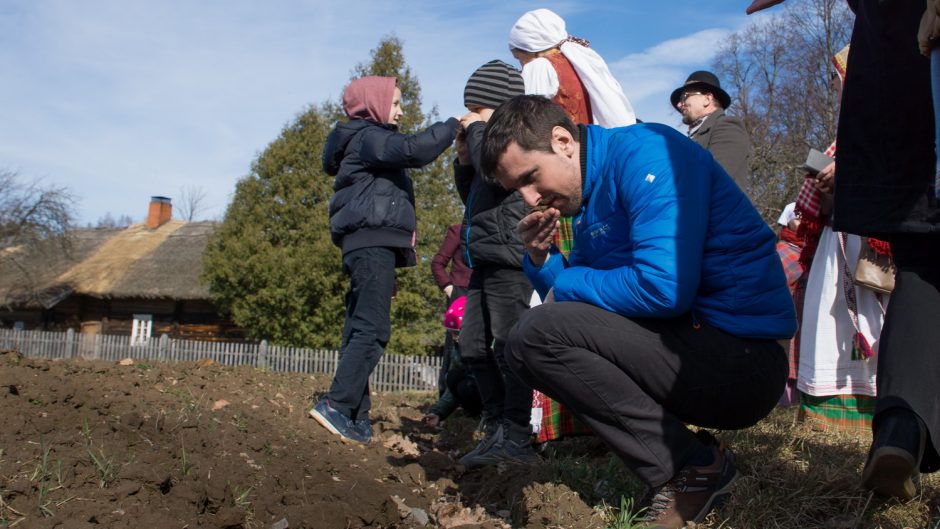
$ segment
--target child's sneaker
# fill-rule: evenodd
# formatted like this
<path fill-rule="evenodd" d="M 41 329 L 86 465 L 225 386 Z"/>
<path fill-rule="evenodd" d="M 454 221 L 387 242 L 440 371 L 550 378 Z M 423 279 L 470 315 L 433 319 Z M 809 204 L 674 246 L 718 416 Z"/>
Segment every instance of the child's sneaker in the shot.
<path fill-rule="evenodd" d="M 371 422 L 367 417 L 362 419 L 358 419 L 353 422 L 353 428 L 360 436 L 364 440 L 363 442 L 367 443 L 371 442 L 373 435 L 373 430 Z"/>
<path fill-rule="evenodd" d="M 322 397 L 318 403 L 310 410 L 309 415 L 332 433 L 338 435 L 345 441 L 347 440 L 362 443 L 368 443 L 371 439 L 371 434 L 368 439 L 357 430 L 353 421 L 345 415 L 331 406 L 328 397 Z"/>

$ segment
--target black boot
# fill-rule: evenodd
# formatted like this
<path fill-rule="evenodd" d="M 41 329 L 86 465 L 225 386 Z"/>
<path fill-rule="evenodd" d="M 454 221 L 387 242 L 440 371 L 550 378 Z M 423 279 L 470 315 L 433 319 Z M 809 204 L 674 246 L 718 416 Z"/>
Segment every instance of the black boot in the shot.
<path fill-rule="evenodd" d="M 919 467 L 924 452 L 926 439 L 926 429 L 922 420 L 910 410 L 905 408 L 892 408 L 879 414 L 872 444 L 862 477 L 863 486 L 881 495 L 898 498 L 903 501 L 909 501 L 916 495 L 920 480 Z"/>

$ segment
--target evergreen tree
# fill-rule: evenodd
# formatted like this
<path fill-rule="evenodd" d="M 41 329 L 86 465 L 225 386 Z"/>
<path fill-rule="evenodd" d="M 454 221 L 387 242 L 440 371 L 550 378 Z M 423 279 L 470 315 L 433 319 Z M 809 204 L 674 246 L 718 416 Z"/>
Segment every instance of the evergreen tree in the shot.
<path fill-rule="evenodd" d="M 339 268 L 340 253 L 330 240 L 327 203 L 332 190 L 332 179 L 322 171 L 320 156 L 331 122 L 327 117 L 328 112 L 314 106 L 296 117 L 252 164 L 250 174 L 239 182 L 223 221 L 209 243 L 204 260 L 204 274 L 216 304 L 229 314 L 234 322 L 247 329 L 249 337 L 256 340 L 267 339 L 275 343 L 316 347 L 337 347 L 343 320 L 343 279 Z"/>
<path fill-rule="evenodd" d="M 339 347 L 344 317 L 344 296 L 349 280 L 342 274 L 340 251 L 330 241 L 328 205 L 334 179 L 322 172 L 320 157 L 327 134 L 336 120 L 345 118 L 339 104 L 327 102 L 304 111 L 255 159 L 249 175 L 240 182 L 220 228 L 213 238 L 206 255 L 204 273 L 218 305 L 229 312 L 234 322 L 247 328 L 252 339 L 266 338 L 276 343 L 314 347 Z M 392 336 L 388 351 L 409 354 L 428 354 L 444 341 L 440 321 L 444 300 L 432 279 L 429 264 L 449 225 L 459 221 L 462 209 L 455 193 L 450 165 L 452 154 L 447 153 L 430 166 L 410 172 L 415 184 L 418 225 L 418 266 L 398 270 L 398 291 L 392 305 Z M 396 77 L 402 94 L 401 132 L 414 133 L 437 119 L 436 110 L 422 114 L 420 85 L 403 58 L 401 40 L 387 36 L 371 52 L 371 61 L 355 66 L 353 76 L 376 75 Z"/>

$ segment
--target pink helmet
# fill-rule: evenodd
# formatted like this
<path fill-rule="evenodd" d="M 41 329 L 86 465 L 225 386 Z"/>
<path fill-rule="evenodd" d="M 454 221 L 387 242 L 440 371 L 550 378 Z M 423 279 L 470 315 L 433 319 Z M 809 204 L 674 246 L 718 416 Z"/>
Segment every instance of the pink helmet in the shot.
<path fill-rule="evenodd" d="M 462 323 L 466 301 L 466 296 L 461 296 L 452 302 L 445 313 L 443 320 L 443 324 L 446 329 L 457 331 L 460 330 Z"/>

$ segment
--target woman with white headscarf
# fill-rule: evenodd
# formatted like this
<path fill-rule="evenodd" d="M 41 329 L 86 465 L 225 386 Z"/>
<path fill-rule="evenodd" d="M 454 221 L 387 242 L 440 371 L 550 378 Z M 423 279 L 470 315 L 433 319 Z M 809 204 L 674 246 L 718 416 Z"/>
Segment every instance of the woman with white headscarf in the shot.
<path fill-rule="evenodd" d="M 575 123 L 594 124 L 609 128 L 631 125 L 636 123 L 635 113 L 620 84 L 612 75 L 605 61 L 594 51 L 588 48 L 588 42 L 568 35 L 564 19 L 548 9 L 538 9 L 526 13 L 520 17 L 510 31 L 509 46 L 512 53 L 523 66 L 522 73 L 527 93 L 543 95 L 552 99 L 564 108 Z"/>
<path fill-rule="evenodd" d="M 588 47 L 588 41 L 567 35 L 565 20 L 547 8 L 526 12 L 512 27 L 509 37 L 510 52 L 522 65 L 522 74 L 526 93 L 546 96 L 565 109 L 568 116 L 575 124 L 594 124 L 610 128 L 636 124 L 635 114 L 619 83 L 612 75 L 603 59 Z M 533 396 L 533 411 L 532 420 L 538 442 L 551 441 L 565 436 L 591 433 L 588 428 L 580 423 L 565 407 L 536 390 Z M 561 217 L 554 241 L 556 247 L 566 256 L 572 250 L 573 238 L 570 217 Z M 532 304 L 536 305 L 541 301 L 533 294 Z"/>

